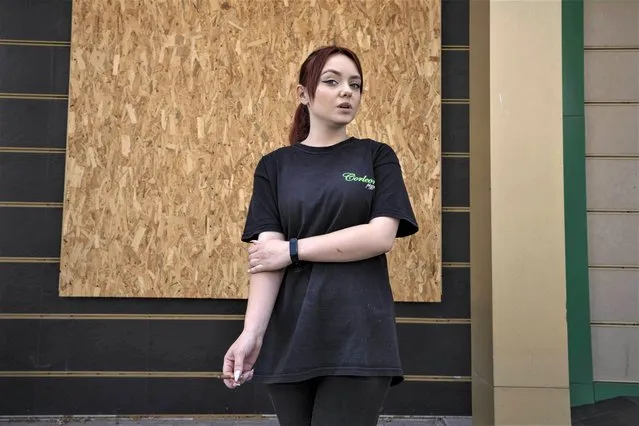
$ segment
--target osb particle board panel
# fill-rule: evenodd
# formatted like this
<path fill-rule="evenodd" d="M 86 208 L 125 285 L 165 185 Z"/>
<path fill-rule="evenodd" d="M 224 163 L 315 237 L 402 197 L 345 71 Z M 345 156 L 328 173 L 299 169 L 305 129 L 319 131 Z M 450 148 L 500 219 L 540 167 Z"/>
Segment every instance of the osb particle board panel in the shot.
<path fill-rule="evenodd" d="M 440 0 L 344 0 L 179 1 L 175 0 L 104 1 L 73 0 L 72 54 L 60 290 L 62 296 L 128 297 L 246 298 L 248 283 L 246 247 L 240 240 L 252 186 L 252 174 L 260 156 L 284 144 L 295 106 L 294 91 L 299 66 L 308 53 L 320 45 L 338 43 L 354 49 L 362 60 L 366 88 L 361 111 L 348 133 L 389 143 L 398 153 L 421 230 L 416 236 L 398 241 L 389 258 L 394 292 L 397 301 L 440 301 L 441 289 L 440 127 Z"/>

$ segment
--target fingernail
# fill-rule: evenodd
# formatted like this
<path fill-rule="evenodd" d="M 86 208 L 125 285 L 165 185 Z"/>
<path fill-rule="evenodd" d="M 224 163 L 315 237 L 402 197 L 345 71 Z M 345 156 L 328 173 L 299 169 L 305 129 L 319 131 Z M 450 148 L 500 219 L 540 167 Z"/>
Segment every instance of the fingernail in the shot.
<path fill-rule="evenodd" d="M 241 371 L 240 370 L 236 370 L 234 374 L 234 378 L 236 382 L 239 380 L 241 373 Z"/>

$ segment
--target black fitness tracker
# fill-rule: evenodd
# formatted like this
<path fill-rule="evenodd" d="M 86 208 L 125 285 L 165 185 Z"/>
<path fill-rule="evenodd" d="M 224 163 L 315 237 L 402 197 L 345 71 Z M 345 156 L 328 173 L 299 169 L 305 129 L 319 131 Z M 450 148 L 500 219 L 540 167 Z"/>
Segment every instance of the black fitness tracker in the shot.
<path fill-rule="evenodd" d="M 299 263 L 298 250 L 298 240 L 295 238 L 291 238 L 289 241 L 289 247 L 290 257 L 293 265 L 298 265 Z"/>

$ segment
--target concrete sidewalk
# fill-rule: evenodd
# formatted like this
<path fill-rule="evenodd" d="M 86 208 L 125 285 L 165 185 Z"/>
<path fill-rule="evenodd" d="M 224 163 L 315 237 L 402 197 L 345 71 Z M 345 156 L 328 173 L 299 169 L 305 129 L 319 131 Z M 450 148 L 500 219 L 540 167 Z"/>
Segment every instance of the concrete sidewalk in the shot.
<path fill-rule="evenodd" d="M 160 418 L 148 418 L 140 419 L 105 417 L 70 417 L 22 418 L 18 419 L 0 418 L 0 426 L 6 425 L 19 426 L 153 426 L 157 425 L 164 426 L 278 426 L 277 420 L 271 417 L 244 419 L 239 418 L 234 420 L 227 419 L 223 420 L 212 418 L 208 420 L 204 417 L 199 416 L 192 418 L 185 417 L 175 418 L 166 417 Z M 413 417 L 381 417 L 378 426 L 472 426 L 472 421 L 470 417 L 426 417 L 417 416 Z"/>

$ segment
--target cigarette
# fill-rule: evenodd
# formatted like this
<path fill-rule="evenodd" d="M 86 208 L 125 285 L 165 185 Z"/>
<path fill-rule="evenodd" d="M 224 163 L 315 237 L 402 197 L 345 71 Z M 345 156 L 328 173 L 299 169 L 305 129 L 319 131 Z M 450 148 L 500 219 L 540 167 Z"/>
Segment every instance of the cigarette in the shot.
<path fill-rule="evenodd" d="M 241 378 L 244 377 L 248 377 L 252 371 L 242 372 L 238 370 L 233 374 L 218 373 L 213 375 L 214 378 L 225 380 L 232 380 L 237 381 Z"/>

